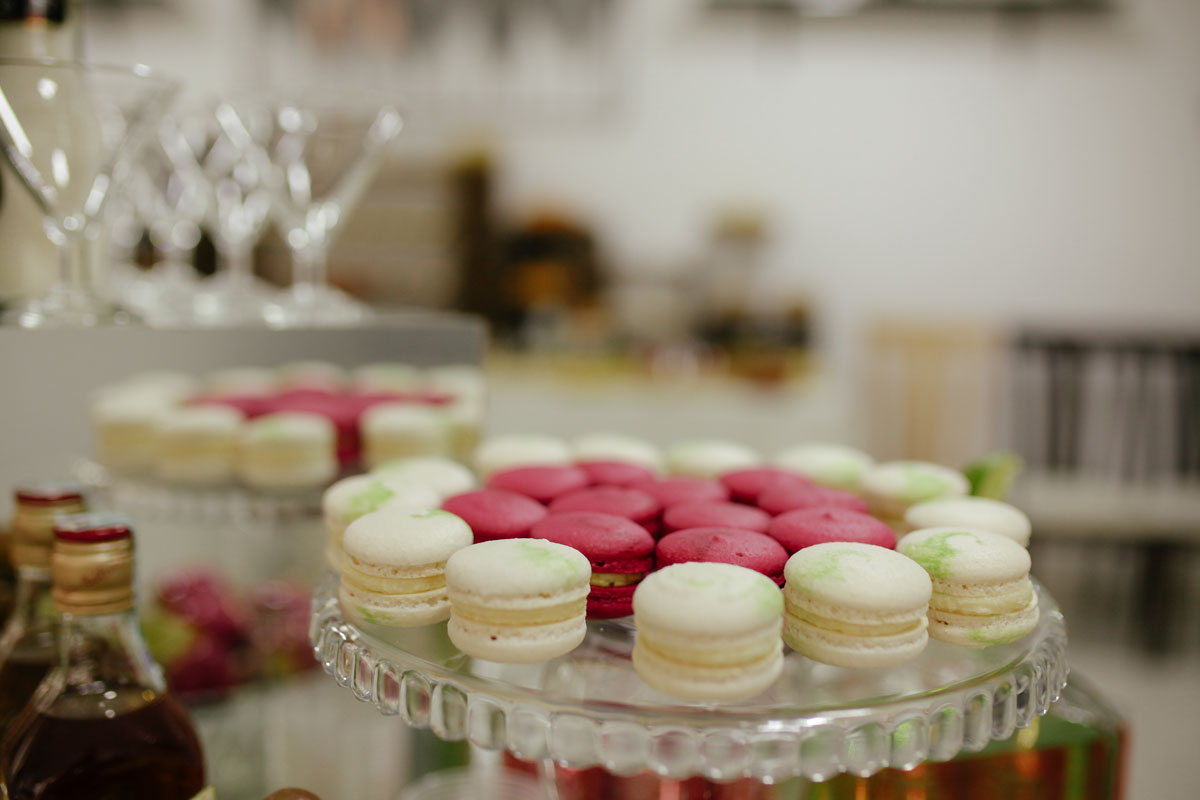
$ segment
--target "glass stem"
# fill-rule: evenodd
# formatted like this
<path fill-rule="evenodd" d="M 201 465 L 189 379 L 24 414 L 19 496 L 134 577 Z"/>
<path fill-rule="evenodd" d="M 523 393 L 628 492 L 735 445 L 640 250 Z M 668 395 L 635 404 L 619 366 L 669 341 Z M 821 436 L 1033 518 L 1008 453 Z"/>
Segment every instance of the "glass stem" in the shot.
<path fill-rule="evenodd" d="M 83 255 L 80 237 L 65 237 L 57 245 L 58 269 L 58 280 L 52 291 L 65 299 L 72 299 L 77 298 L 85 294 L 87 290 L 83 272 Z"/>
<path fill-rule="evenodd" d="M 223 269 L 230 280 L 240 283 L 247 283 L 252 274 L 253 264 L 253 254 L 252 247 L 240 243 L 235 245 L 228 246 L 222 249 Z"/>
<path fill-rule="evenodd" d="M 293 292 L 303 299 L 315 299 L 316 293 L 327 284 L 327 248 L 323 245 L 310 245 L 294 250 Z"/>

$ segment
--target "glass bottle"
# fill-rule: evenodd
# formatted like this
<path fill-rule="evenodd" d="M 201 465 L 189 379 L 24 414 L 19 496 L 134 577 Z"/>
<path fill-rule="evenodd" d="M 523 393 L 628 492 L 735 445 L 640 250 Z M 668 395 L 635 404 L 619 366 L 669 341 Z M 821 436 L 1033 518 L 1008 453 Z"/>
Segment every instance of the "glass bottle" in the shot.
<path fill-rule="evenodd" d="M 11 800 L 62 800 L 86 797 L 92 800 L 123 800 L 143 797 L 158 800 L 188 800 L 204 788 L 204 761 L 197 735 L 182 706 L 167 693 L 160 668 L 152 661 L 140 632 L 133 602 L 133 545 L 131 524 L 121 515 L 100 512 L 58 518 L 51 564 L 54 604 L 62 616 L 59 637 L 59 663 L 40 684 L 32 700 L 0 740 L 0 778 Z"/>
<path fill-rule="evenodd" d="M 29 700 L 34 690 L 58 658 L 56 637 L 58 617 L 52 602 L 50 565 L 55 515 L 84 511 L 83 489 L 74 483 L 47 482 L 21 486 L 15 490 L 15 512 L 11 527 L 10 557 L 17 574 L 13 610 L 0 636 L 0 732 L 4 731 Z"/>

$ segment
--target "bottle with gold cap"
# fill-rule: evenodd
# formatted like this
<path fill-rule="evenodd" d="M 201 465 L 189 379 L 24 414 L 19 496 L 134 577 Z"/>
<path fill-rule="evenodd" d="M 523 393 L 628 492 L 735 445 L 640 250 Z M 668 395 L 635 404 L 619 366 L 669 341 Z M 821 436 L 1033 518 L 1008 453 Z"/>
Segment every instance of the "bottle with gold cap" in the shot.
<path fill-rule="evenodd" d="M 58 517 L 55 527 L 51 569 L 53 602 L 61 615 L 58 663 L 40 683 L 33 698 L 0 739 L 0 779 L 10 800 L 77 800 L 125 800 L 144 797 L 159 800 L 188 800 L 204 788 L 204 761 L 198 738 L 184 709 L 166 692 L 161 670 L 152 660 L 140 632 L 134 607 L 132 526 L 125 517 L 107 512 Z"/>
<path fill-rule="evenodd" d="M 0 732 L 4 731 L 12 720 L 28 701 L 39 683 L 58 659 L 57 640 L 58 614 L 52 602 L 50 566 L 54 519 L 58 514 L 83 512 L 84 508 L 83 489 L 76 484 L 63 482 L 41 482 L 19 486 L 15 491 L 15 512 L 11 525 L 10 556 L 17 575 L 13 610 L 0 636 Z"/>

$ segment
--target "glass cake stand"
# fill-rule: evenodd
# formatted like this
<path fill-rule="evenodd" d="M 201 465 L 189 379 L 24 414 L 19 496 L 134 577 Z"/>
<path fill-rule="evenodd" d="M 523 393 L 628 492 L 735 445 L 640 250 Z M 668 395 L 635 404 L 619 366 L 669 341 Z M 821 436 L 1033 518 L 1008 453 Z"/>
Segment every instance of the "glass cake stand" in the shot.
<path fill-rule="evenodd" d="M 338 577 L 329 575 L 315 591 L 310 636 L 316 657 L 337 683 L 383 712 L 445 740 L 465 740 L 485 750 L 506 750 L 522 761 L 551 761 L 564 768 L 600 767 L 620 777 L 648 771 L 676 781 L 696 777 L 721 782 L 749 779 L 770 785 L 796 777 L 821 782 L 845 773 L 866 777 L 887 767 L 910 769 L 926 761 L 947 761 L 962 752 L 976 752 L 1033 724 L 1059 697 L 1068 676 L 1064 619 L 1050 595 L 1038 585 L 1041 619 L 1033 633 L 1013 644 L 972 650 L 931 641 L 920 659 L 888 669 L 846 669 L 822 665 L 787 650 L 783 674 L 771 689 L 756 698 L 736 703 L 687 704 L 649 688 L 636 674 L 629 659 L 635 634 L 631 619 L 589 622 L 585 642 L 568 655 L 537 665 L 500 664 L 466 657 L 448 641 L 444 624 L 412 629 L 357 626 L 345 620 L 337 600 Z"/>

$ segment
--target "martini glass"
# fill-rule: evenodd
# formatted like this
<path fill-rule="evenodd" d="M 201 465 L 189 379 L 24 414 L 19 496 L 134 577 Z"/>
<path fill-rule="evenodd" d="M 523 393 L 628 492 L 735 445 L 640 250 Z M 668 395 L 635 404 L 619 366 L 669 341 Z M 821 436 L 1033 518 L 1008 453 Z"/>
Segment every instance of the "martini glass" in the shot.
<path fill-rule="evenodd" d="M 214 134 L 206 151 L 196 156 L 211 187 L 210 226 L 220 265 L 216 275 L 201 284 L 192 309 L 199 324 L 238 324 L 262 322 L 264 307 L 275 291 L 253 275 L 253 252 L 269 221 L 272 202 L 271 184 L 277 180 L 277 172 L 261 150 L 258 141 L 264 127 L 263 116 L 255 105 L 241 108 L 223 100 L 210 112 Z"/>
<path fill-rule="evenodd" d="M 167 114 L 160 123 L 152 143 L 145 148 L 130 182 L 131 195 L 139 216 L 147 227 L 150 239 L 161 258 L 144 283 L 136 303 L 131 296 L 129 304 L 151 324 L 186 325 L 193 321 L 192 307 L 198 280 L 193 267 L 184 259 L 199 243 L 202 224 L 211 204 L 211 187 L 196 158 L 196 147 L 203 147 L 203 140 L 194 146 L 184 129 L 182 118 Z"/>
<path fill-rule="evenodd" d="M 274 183 L 274 215 L 293 257 L 293 284 L 277 301 L 268 304 L 263 313 L 268 324 L 276 326 L 315 324 L 355 324 L 369 316 L 369 308 L 327 284 L 328 249 L 364 195 L 392 143 L 403 128 L 400 113 L 387 105 L 366 116 L 354 111 L 319 110 L 284 103 L 273 114 L 274 133 L 266 153 L 282 179 Z"/>
<path fill-rule="evenodd" d="M 43 215 L 43 231 L 58 248 L 58 278 L 45 296 L 18 304 L 4 314 L 4 321 L 29 328 L 110 324 L 132 321 L 133 317 L 97 292 L 88 264 L 89 252 L 100 232 L 103 208 L 114 187 L 125 182 L 140 150 L 178 89 L 177 84 L 141 66 L 111 67 L 45 59 L 4 59 L 0 59 L 0 148 L 21 183 L 32 196 Z"/>

